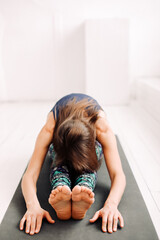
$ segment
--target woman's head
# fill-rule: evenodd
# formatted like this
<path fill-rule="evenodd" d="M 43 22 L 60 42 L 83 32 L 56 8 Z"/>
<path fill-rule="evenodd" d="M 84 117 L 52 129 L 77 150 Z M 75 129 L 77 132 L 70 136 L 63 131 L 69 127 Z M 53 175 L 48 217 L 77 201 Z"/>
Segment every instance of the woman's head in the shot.
<path fill-rule="evenodd" d="M 57 154 L 57 164 L 63 164 L 68 166 L 69 168 L 73 168 L 76 172 L 81 173 L 86 170 L 88 170 L 92 171 L 97 170 L 98 166 L 97 158 L 95 150 L 95 136 L 94 129 L 85 122 L 77 119 L 75 120 L 70 119 L 63 122 L 58 128 L 53 141 L 54 147 Z"/>
<path fill-rule="evenodd" d="M 53 139 L 53 144 L 57 155 L 56 164 L 59 165 L 67 165 L 70 169 L 74 169 L 74 171 L 80 174 L 84 171 L 93 171 L 98 169 L 99 165 L 96 154 L 95 148 L 95 144 L 96 134 L 94 124 L 99 114 L 95 111 L 94 105 L 89 105 L 87 100 L 87 102 L 83 100 L 82 102 L 78 103 L 72 101 L 64 108 L 59 111 L 59 116 L 56 122 Z"/>

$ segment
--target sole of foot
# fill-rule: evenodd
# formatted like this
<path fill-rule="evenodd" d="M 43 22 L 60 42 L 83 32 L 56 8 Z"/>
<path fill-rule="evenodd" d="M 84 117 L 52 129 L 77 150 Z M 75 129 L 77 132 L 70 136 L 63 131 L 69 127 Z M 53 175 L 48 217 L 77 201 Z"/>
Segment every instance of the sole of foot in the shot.
<path fill-rule="evenodd" d="M 89 209 L 94 202 L 94 194 L 91 189 L 88 188 L 83 186 L 76 185 L 73 189 L 72 192 L 72 218 L 77 219 L 79 220 L 84 218 L 88 209 Z"/>
<path fill-rule="evenodd" d="M 62 220 L 67 220 L 71 218 L 71 199 L 72 193 L 69 187 L 65 185 L 63 186 L 58 186 L 56 189 L 52 190 L 52 191 L 49 197 L 48 201 L 52 207 L 53 207 L 56 212 L 58 218 Z"/>

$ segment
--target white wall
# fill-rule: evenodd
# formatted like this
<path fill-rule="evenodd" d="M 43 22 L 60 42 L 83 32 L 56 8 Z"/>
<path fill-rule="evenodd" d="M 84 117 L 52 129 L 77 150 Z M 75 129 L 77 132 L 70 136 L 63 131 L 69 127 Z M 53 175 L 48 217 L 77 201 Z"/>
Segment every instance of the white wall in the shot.
<path fill-rule="evenodd" d="M 1 1 L 1 10 L 3 14 L 4 22 L 4 29 L 2 43 L 2 63 L 4 74 L 4 79 L 7 91 L 6 96 L 6 100 L 32 99 L 43 98 L 47 96 L 47 89 L 45 85 L 48 79 L 50 80 L 50 87 L 53 88 L 53 83 L 52 81 L 54 73 L 53 42 L 53 31 L 52 14 L 46 11 L 39 8 L 34 2 L 30 1 L 29 2 L 23 1 Z"/>
<path fill-rule="evenodd" d="M 137 0 L 133 1 L 123 0 L 62 0 L 31 0 L 27 1 L 23 0 L 1 0 L 0 3 L 0 64 L 0 100 L 47 99 L 56 99 L 66 93 L 76 91 L 81 92 L 85 91 L 84 43 L 83 32 L 84 23 L 85 19 L 106 18 L 128 18 L 130 23 L 129 42 L 129 79 L 130 83 L 140 76 L 160 76 L 160 37 L 160 0 Z"/>

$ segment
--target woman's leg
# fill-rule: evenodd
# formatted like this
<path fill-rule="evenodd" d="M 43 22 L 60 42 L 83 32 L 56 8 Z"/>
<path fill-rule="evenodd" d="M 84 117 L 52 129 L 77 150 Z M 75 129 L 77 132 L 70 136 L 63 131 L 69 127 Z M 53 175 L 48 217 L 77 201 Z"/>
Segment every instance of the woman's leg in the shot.
<path fill-rule="evenodd" d="M 97 173 L 95 172 L 86 172 L 77 177 L 77 178 L 75 181 L 75 186 L 72 191 L 72 217 L 75 219 L 83 219 L 88 209 L 90 208 L 94 201 L 94 195 L 93 191 L 96 185 L 97 179 Z M 101 161 L 103 157 L 103 153 L 101 144 L 100 143 L 96 141 L 95 148 L 97 156 L 97 160 L 100 161 Z"/>
<path fill-rule="evenodd" d="M 97 172 L 86 172 L 77 177 L 77 179 L 75 181 L 75 187 L 76 185 L 80 186 L 83 186 L 88 188 L 92 190 L 93 192 L 97 181 Z"/>
<path fill-rule="evenodd" d="M 56 212 L 58 218 L 64 220 L 66 220 L 70 218 L 71 216 L 71 182 L 69 174 L 69 172 L 66 166 L 62 166 L 58 167 L 55 166 L 55 152 L 52 144 L 49 149 L 49 154 L 53 162 L 52 165 L 50 175 L 50 180 L 52 188 L 51 194 L 50 194 L 49 198 L 49 202 Z"/>
<path fill-rule="evenodd" d="M 96 187 L 97 177 L 97 173 L 96 171 L 92 172 L 87 172 L 89 171 L 85 172 L 76 178 L 75 183 L 74 185 L 77 186 L 75 185 L 83 186 L 87 187 L 93 191 L 94 191 L 95 185 Z M 103 156 L 103 152 L 101 144 L 97 141 L 95 143 L 95 147 L 97 158 L 98 161 L 100 162 L 102 160 Z"/>
<path fill-rule="evenodd" d="M 52 190 L 56 189 L 58 186 L 62 186 L 66 185 L 67 186 L 71 189 L 71 182 L 69 174 L 69 172 L 66 166 L 60 166 L 58 167 L 52 167 L 51 169 L 50 176 L 50 180 L 52 188 Z"/>
<path fill-rule="evenodd" d="M 79 176 L 76 182 L 77 182 L 77 186 L 76 184 L 72 191 L 72 218 L 77 219 L 83 219 L 85 216 L 88 209 L 90 208 L 94 201 L 94 194 L 92 190 L 94 188 L 95 182 L 94 178 L 92 174 L 86 174 Z M 93 181 L 94 183 L 92 183 L 92 179 Z"/>
<path fill-rule="evenodd" d="M 70 189 L 71 187 L 71 182 L 69 172 L 67 166 L 62 166 L 56 167 L 56 154 L 54 150 L 53 144 L 51 144 L 49 148 L 49 155 L 52 161 L 52 163 L 50 173 L 50 182 L 52 187 L 52 191 L 53 190 L 59 186 L 62 186 L 67 185 Z"/>

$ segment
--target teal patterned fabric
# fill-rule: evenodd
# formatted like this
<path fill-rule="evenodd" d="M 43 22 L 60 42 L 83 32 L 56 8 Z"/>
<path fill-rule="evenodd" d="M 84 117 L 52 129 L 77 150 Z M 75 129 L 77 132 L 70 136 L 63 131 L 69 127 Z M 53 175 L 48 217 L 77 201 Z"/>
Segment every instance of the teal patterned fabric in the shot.
<path fill-rule="evenodd" d="M 59 186 L 67 185 L 70 189 L 71 187 L 71 182 L 69 174 L 69 172 L 66 166 L 59 166 L 61 167 L 56 167 L 52 168 L 50 175 L 50 180 L 52 188 L 53 189 L 54 189 Z"/>
<path fill-rule="evenodd" d="M 87 172 L 88 173 L 85 173 L 79 176 L 78 177 L 75 181 L 75 187 L 76 185 L 88 187 L 89 188 L 93 191 L 95 187 L 97 180 L 97 173 L 95 172 L 91 173 Z"/>

